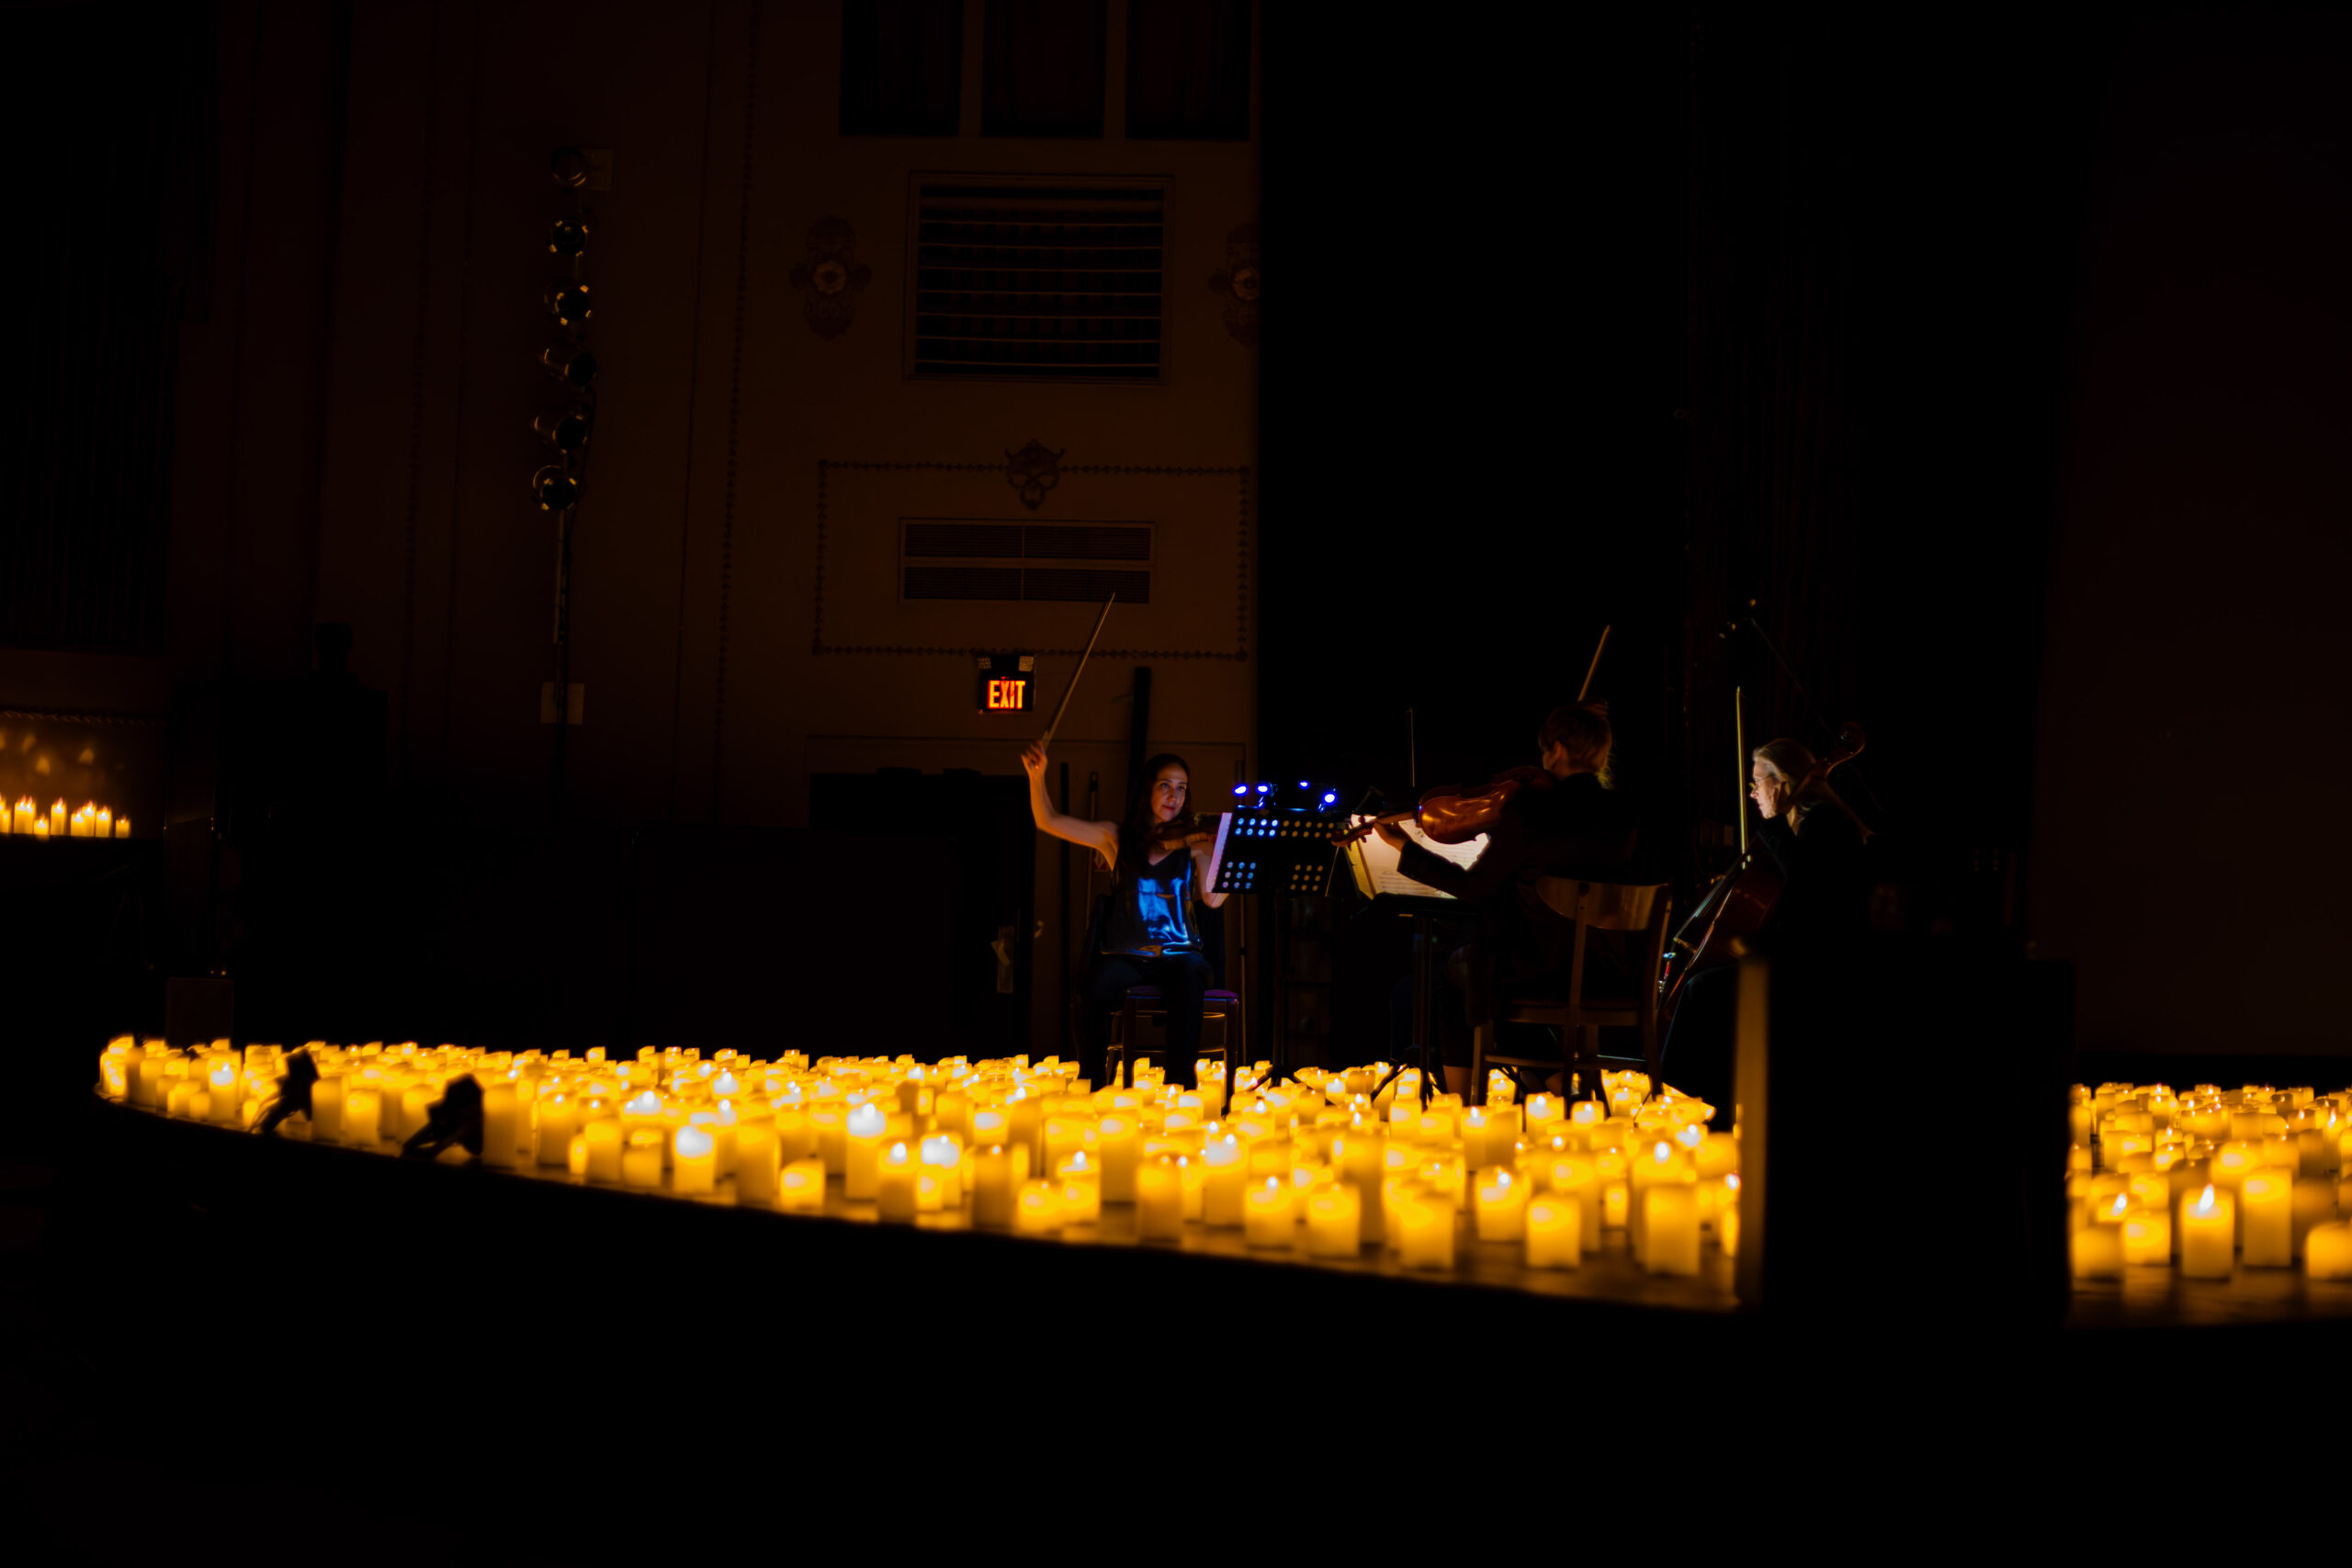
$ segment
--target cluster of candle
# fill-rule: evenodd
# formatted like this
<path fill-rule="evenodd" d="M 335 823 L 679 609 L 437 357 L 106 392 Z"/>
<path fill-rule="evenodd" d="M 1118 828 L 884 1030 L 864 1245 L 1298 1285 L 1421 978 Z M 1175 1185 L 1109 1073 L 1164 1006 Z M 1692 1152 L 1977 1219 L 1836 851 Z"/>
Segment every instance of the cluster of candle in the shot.
<path fill-rule="evenodd" d="M 74 838 L 122 839 L 130 838 L 130 818 L 115 816 L 109 807 L 89 803 L 69 814 L 63 798 L 57 799 L 46 813 L 38 808 L 31 796 L 21 797 L 11 810 L 0 810 L 0 834 L 13 834 L 44 840 Z"/>
<path fill-rule="evenodd" d="M 2077 1280 L 2121 1279 L 2132 1266 L 2169 1268 L 2190 1279 L 2230 1279 L 2237 1268 L 2302 1268 L 2312 1279 L 2352 1280 L 2352 1225 L 2338 1216 L 2352 1214 L 2352 1089 L 2323 1097 L 2308 1087 L 2278 1090 L 2252 1085 L 2228 1092 L 2208 1084 L 2177 1095 L 2167 1085 L 2108 1084 L 2072 1089 L 2069 1170 L 2070 1255 Z"/>
<path fill-rule="evenodd" d="M 453 1079 L 470 1075 L 482 1091 L 482 1163 L 496 1168 L 556 1167 L 575 1180 L 792 1211 L 822 1211 L 830 1186 L 888 1223 L 966 1210 L 971 1224 L 1036 1235 L 1084 1231 L 1108 1204 L 1131 1204 L 1140 1239 L 1180 1242 L 1189 1226 L 1241 1230 L 1249 1247 L 1339 1259 L 1384 1246 L 1407 1268 L 1454 1269 L 1461 1234 L 1521 1248 L 1530 1268 L 1575 1269 L 1621 1230 L 1637 1264 L 1657 1274 L 1697 1275 L 1707 1245 L 1736 1252 L 1738 1137 L 1710 1132 L 1711 1107 L 1635 1073 L 1604 1074 L 1603 1101 L 1518 1095 L 1498 1073 L 1482 1105 L 1448 1093 L 1422 1104 L 1418 1075 L 1377 1064 L 1338 1071 L 1306 1068 L 1277 1083 L 1261 1062 L 1227 1095 L 1220 1064 L 1201 1062 L 1197 1092 L 1169 1086 L 1147 1065 L 1131 1086 L 1092 1089 L 1065 1062 L 817 1058 L 645 1047 L 634 1059 L 377 1043 L 346 1047 L 314 1042 L 304 1047 L 318 1068 L 309 1111 L 284 1119 L 287 1136 L 387 1151 L 426 1124 Z M 255 1125 L 288 1080 L 286 1054 L 277 1045 L 178 1050 L 122 1036 L 100 1056 L 100 1091 L 144 1109 L 237 1128 Z"/>

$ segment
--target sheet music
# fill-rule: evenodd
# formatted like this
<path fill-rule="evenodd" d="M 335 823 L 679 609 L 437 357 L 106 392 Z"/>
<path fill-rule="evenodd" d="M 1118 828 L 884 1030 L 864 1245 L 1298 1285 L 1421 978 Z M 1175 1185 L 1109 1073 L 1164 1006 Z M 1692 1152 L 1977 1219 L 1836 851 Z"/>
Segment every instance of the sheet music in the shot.
<path fill-rule="evenodd" d="M 1374 833 L 1349 847 L 1350 863 L 1360 890 L 1368 897 L 1387 895 L 1453 900 L 1454 896 L 1405 875 L 1399 868 L 1400 853 Z M 1489 841 L 1484 833 L 1461 845 L 1440 844 L 1430 840 L 1415 822 L 1408 820 L 1398 824 L 1408 838 L 1442 858 L 1467 869 L 1478 859 Z M 1373 819 L 1367 816 L 1351 817 L 1351 826 L 1358 826 Z"/>

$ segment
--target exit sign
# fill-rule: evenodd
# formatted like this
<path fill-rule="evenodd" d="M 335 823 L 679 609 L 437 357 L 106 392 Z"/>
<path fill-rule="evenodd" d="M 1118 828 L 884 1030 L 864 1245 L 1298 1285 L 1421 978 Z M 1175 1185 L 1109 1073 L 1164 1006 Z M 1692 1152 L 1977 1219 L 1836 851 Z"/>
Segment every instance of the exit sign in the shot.
<path fill-rule="evenodd" d="M 1030 712 L 1035 706 L 1034 656 L 1023 654 L 979 655 L 977 660 L 978 707 L 984 713 Z"/>

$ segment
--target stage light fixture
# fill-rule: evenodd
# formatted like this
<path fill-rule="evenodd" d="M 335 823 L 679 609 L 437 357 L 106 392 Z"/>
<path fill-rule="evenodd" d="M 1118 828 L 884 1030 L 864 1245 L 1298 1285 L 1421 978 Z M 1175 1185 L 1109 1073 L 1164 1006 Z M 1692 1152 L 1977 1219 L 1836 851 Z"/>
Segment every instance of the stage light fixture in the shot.
<path fill-rule="evenodd" d="M 582 254 L 586 248 L 589 225 L 578 219 L 559 219 L 553 226 L 549 247 L 550 253 L 565 258 L 575 258 Z"/>
<path fill-rule="evenodd" d="M 1249 791 L 1249 786 L 1245 784 L 1238 784 L 1233 786 L 1233 794 L 1238 797 L 1246 796 Z"/>
<path fill-rule="evenodd" d="M 548 411 L 534 418 L 532 428 L 541 440 L 560 452 L 571 454 L 580 451 L 587 441 L 590 430 L 589 422 L 583 414 L 574 411 Z"/>
<path fill-rule="evenodd" d="M 579 485 L 561 464 L 542 467 L 532 476 L 531 490 L 533 497 L 544 511 L 568 512 L 576 505 L 580 492 Z"/>
<path fill-rule="evenodd" d="M 585 186 L 592 173 L 590 161 L 581 150 L 567 147 L 558 149 L 551 154 L 550 174 L 555 184 L 560 188 L 578 189 Z"/>
<path fill-rule="evenodd" d="M 592 314 L 589 286 L 585 283 L 571 280 L 560 280 L 548 285 L 543 297 L 548 312 L 561 325 L 570 328 L 585 321 Z"/>
<path fill-rule="evenodd" d="M 594 355 L 569 341 L 549 344 L 542 352 L 538 361 L 552 378 L 576 389 L 586 390 L 592 384 L 597 372 L 597 364 Z"/>

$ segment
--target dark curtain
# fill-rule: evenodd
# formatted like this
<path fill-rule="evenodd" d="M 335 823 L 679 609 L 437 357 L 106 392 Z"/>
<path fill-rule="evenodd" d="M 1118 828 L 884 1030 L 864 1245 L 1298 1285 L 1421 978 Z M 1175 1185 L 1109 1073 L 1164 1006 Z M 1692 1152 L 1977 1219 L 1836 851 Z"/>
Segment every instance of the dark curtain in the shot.
<path fill-rule="evenodd" d="M 840 130 L 844 134 L 954 135 L 959 130 L 963 8 L 961 0 L 845 0 L 843 6 Z"/>
<path fill-rule="evenodd" d="M 1106 38 L 1105 0 L 988 0 L 985 23 L 983 135 L 1100 137 L 1103 130 Z"/>
<path fill-rule="evenodd" d="M 97 5 L 10 8 L 0 27 L 10 79 L 6 93 L 26 191 L 12 247 L 17 317 L 14 412 L 0 423 L 0 639 L 11 645 L 150 653 L 162 645 L 177 335 L 183 317 L 204 315 L 211 241 L 213 49 L 208 7 L 177 6 L 129 14 Z"/>
<path fill-rule="evenodd" d="M 1126 135 L 1132 138 L 1244 140 L 1249 136 L 1251 43 L 1251 0 L 1128 0 Z"/>

